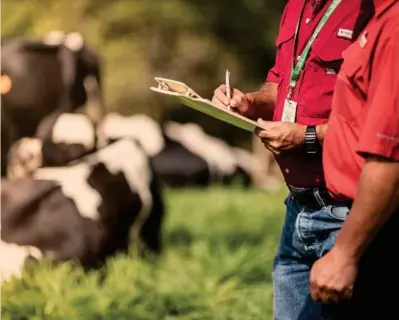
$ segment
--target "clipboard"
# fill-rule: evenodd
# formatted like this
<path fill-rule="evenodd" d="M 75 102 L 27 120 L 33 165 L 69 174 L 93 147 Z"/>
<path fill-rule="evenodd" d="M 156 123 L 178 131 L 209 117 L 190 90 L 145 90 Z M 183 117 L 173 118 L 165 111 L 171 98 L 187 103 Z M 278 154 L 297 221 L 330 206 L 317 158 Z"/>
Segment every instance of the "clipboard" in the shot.
<path fill-rule="evenodd" d="M 181 103 L 191 108 L 227 123 L 247 131 L 252 132 L 257 128 L 264 129 L 262 125 L 237 113 L 215 105 L 210 101 L 201 97 L 192 89 L 182 82 L 165 78 L 155 77 L 159 87 L 151 87 L 150 89 L 155 92 L 167 95 L 173 97 Z"/>

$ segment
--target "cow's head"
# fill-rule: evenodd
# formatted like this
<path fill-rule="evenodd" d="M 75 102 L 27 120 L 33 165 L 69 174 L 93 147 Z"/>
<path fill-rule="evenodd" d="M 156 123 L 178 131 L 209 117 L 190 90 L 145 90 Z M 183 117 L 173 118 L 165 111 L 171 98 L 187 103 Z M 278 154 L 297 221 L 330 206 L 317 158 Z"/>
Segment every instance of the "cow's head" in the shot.
<path fill-rule="evenodd" d="M 78 108 L 84 105 L 87 105 L 87 114 L 96 124 L 104 115 L 105 111 L 102 102 L 100 68 L 100 58 L 94 51 L 90 49 L 86 43 L 85 39 L 81 33 L 77 32 L 66 33 L 62 31 L 55 30 L 48 33 L 43 39 L 43 43 L 50 45 L 63 47 L 68 50 L 59 55 L 63 65 L 68 69 L 74 69 L 64 74 L 66 75 L 64 80 L 70 91 L 70 102 L 74 109 Z"/>

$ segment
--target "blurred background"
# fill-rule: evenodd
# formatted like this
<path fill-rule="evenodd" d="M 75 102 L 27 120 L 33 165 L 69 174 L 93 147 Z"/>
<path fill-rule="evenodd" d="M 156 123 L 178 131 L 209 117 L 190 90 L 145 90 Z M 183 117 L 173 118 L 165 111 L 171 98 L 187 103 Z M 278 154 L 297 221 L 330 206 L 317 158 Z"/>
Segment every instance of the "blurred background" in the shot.
<path fill-rule="evenodd" d="M 183 81 L 204 97 L 211 97 L 214 89 L 224 81 L 225 70 L 230 69 L 232 85 L 244 90 L 256 90 L 264 80 L 267 70 L 273 65 L 275 48 L 274 44 L 281 12 L 286 1 L 258 0 L 200 0 L 109 0 L 2 0 L 2 37 L 17 36 L 40 37 L 53 30 L 61 30 L 67 32 L 77 31 L 83 34 L 88 45 L 92 47 L 101 57 L 102 77 L 104 85 L 103 93 L 107 110 L 114 110 L 124 114 L 145 113 L 160 121 L 164 119 L 191 121 L 201 124 L 208 133 L 219 136 L 231 144 L 248 147 L 251 141 L 248 133 L 179 105 L 171 105 L 168 100 L 153 93 L 148 88 L 154 84 L 153 77 L 158 76 Z"/>
<path fill-rule="evenodd" d="M 2 314 L 5 319 L 78 319 L 215 320 L 272 319 L 272 293 L 271 271 L 274 253 L 279 241 L 280 227 L 284 218 L 283 201 L 288 191 L 274 188 L 272 193 L 258 188 L 245 189 L 218 185 L 203 189 L 174 190 L 166 188 L 164 195 L 167 214 L 162 234 L 166 249 L 160 260 L 155 263 L 138 259 L 134 252 L 127 256 L 121 255 L 108 261 L 105 272 L 86 273 L 67 264 L 55 267 L 45 264 L 33 273 L 25 273 L 23 279 L 2 286 Z M 260 87 L 274 61 L 275 43 L 280 17 L 286 1 L 277 0 L 2 0 L 2 39 L 15 37 L 40 38 L 51 31 L 60 30 L 66 33 L 79 32 L 84 36 L 85 42 L 101 59 L 101 93 L 107 113 L 115 111 L 125 115 L 146 114 L 160 123 L 170 120 L 178 122 L 196 122 L 210 135 L 219 137 L 231 145 L 251 150 L 260 157 L 260 161 L 268 171 L 272 161 L 261 144 L 254 147 L 251 134 L 181 105 L 171 104 L 171 100 L 153 93 L 149 88 L 155 84 L 154 77 L 158 76 L 178 80 L 187 84 L 203 97 L 211 99 L 215 88 L 225 81 L 226 68 L 231 72 L 231 85 L 245 91 L 255 90 Z M 2 126 L 6 122 L 2 107 Z M 16 59 L 12 54 L 7 61 Z"/>

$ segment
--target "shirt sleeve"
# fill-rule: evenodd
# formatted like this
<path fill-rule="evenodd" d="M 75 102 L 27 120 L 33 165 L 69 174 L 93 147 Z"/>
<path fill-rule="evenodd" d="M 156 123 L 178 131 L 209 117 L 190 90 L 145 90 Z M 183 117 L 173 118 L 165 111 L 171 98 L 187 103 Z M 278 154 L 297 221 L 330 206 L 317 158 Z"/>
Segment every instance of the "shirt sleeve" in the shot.
<path fill-rule="evenodd" d="M 378 61 L 374 60 L 374 65 L 371 76 L 369 93 L 367 99 L 369 103 L 365 106 L 368 110 L 364 120 L 364 125 L 361 131 L 359 141 L 357 152 L 363 156 L 368 154 L 380 156 L 395 161 L 399 161 L 399 63 L 399 40 L 398 42 L 399 32 L 395 32 L 388 40 L 379 56 Z"/>

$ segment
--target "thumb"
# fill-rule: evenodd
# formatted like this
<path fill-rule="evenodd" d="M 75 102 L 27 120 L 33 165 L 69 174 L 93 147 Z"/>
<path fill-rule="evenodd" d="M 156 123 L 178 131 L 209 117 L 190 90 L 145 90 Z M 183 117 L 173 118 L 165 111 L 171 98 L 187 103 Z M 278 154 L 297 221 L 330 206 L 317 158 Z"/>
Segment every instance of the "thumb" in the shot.
<path fill-rule="evenodd" d="M 263 119 L 259 118 L 257 119 L 257 123 L 261 125 L 262 126 L 264 130 L 269 129 L 266 127 L 268 127 L 267 125 L 269 121 L 264 121 Z"/>
<path fill-rule="evenodd" d="M 265 120 L 264 122 L 261 118 L 257 118 L 259 119 L 255 121 L 259 124 L 260 124 L 260 125 L 262 129 L 258 128 L 259 130 L 259 132 L 265 131 L 266 129 L 265 124 Z"/>
<path fill-rule="evenodd" d="M 272 121 L 266 121 L 260 118 L 258 118 L 257 122 L 263 126 L 264 128 L 264 130 L 269 130 L 273 129 L 276 125 L 276 123 Z"/>

